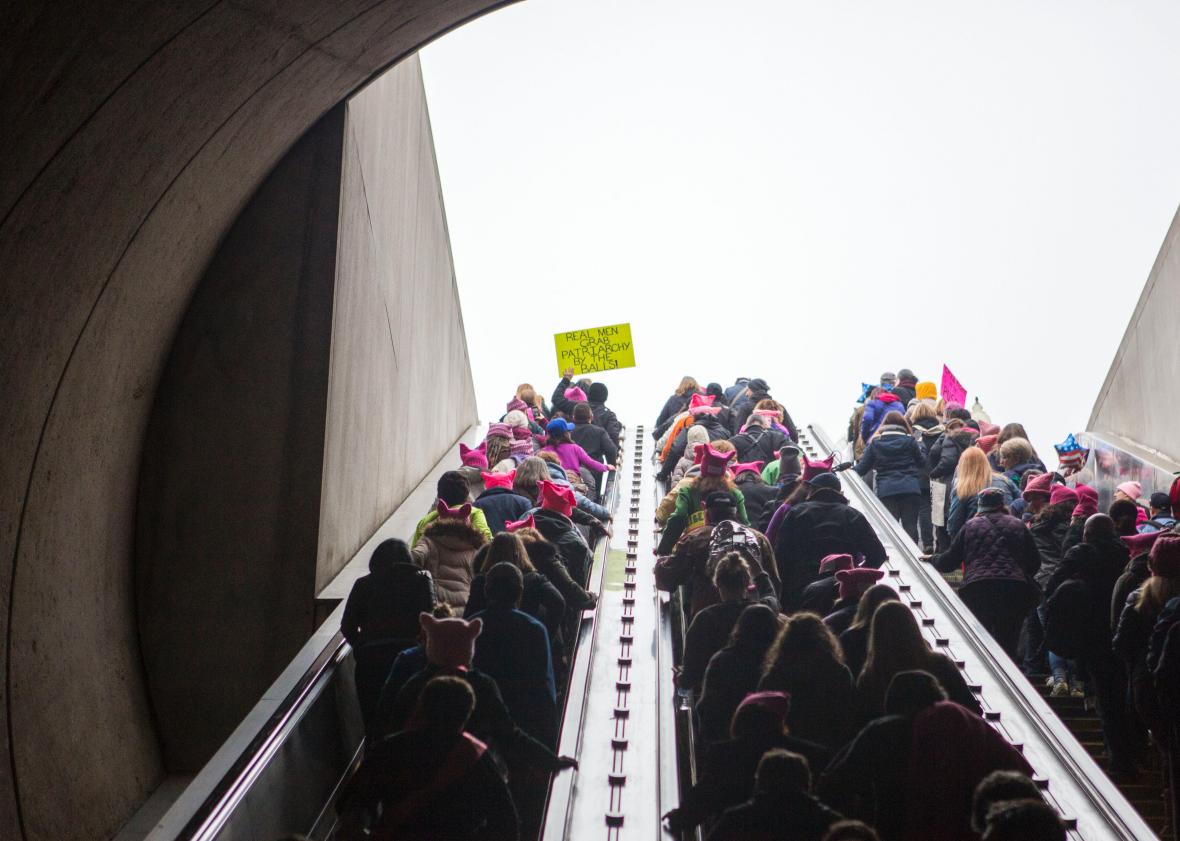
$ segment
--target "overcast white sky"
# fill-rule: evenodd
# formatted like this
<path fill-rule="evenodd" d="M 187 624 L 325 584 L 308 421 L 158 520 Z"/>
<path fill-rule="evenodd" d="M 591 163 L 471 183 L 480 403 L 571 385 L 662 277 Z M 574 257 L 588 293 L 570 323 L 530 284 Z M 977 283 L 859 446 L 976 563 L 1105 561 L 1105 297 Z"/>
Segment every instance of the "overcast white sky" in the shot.
<path fill-rule="evenodd" d="M 817 422 L 839 437 L 862 381 L 905 366 L 933 378 L 945 360 L 998 423 L 1021 419 L 1048 462 L 1051 444 L 1083 426 L 1180 199 L 1180 109 L 1174 108 L 1180 68 L 1180 2 L 1144 2 L 759 2 L 709 3 L 687 0 L 528 0 L 471 23 L 422 51 L 422 60 L 481 415 L 498 416 L 518 381 L 527 380 L 550 392 L 556 380 L 553 332 L 627 321 L 633 325 L 638 367 L 603 377 L 625 423 L 648 422 L 683 373 L 729 385 L 738 374 L 765 377 L 799 423 Z"/>

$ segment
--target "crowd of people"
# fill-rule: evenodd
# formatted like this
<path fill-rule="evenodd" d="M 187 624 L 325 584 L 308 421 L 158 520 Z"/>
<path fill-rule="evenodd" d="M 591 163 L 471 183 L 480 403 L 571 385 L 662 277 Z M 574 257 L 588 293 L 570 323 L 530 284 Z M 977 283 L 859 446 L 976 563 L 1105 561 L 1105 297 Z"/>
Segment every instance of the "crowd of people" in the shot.
<path fill-rule="evenodd" d="M 912 612 L 882 578 L 886 553 L 869 522 L 844 496 L 838 471 L 850 468 L 865 478 L 923 555 L 941 571 L 963 573 L 958 595 L 1032 679 L 1048 679 L 1052 693 L 1092 697 L 1101 718 L 1111 775 L 1133 777 L 1146 765 L 1170 762 L 1180 716 L 1180 642 L 1171 639 L 1180 614 L 1180 534 L 1175 533 L 1177 490 L 1142 500 L 1135 482 L 1121 484 L 1109 512 L 1098 512 L 1098 493 L 1043 464 L 1020 423 L 996 426 L 981 412 L 939 399 L 937 387 L 904 369 L 865 387 L 849 425 L 850 463 L 804 456 L 791 417 L 764 380 L 740 378 L 729 388 L 684 377 L 654 425 L 659 476 L 668 486 L 656 515 L 661 530 L 655 574 L 658 588 L 682 591 L 688 626 L 676 685 L 692 697 L 702 760 L 699 778 L 680 807 L 665 817 L 675 831 L 710 824 L 711 838 L 870 839 L 1065 838 L 1062 822 L 1027 777 L 1032 772 L 1022 756 L 982 719 L 980 703 L 953 662 L 929 647 Z"/>
<path fill-rule="evenodd" d="M 562 378 L 547 404 L 530 384 L 522 384 L 477 447 L 459 446 L 459 464 L 438 477 L 435 502 L 406 540 L 391 538 L 380 543 L 369 558 L 369 574 L 357 579 L 343 611 L 342 632 L 354 650 L 356 690 L 366 735 L 365 757 L 337 799 L 339 839 L 481 839 L 503 841 L 537 837 L 550 774 L 576 766 L 576 760 L 556 753 L 570 652 L 583 612 L 596 608 L 596 595 L 587 589 L 595 540 L 611 533 L 611 514 L 603 504 L 604 477 L 615 469 L 623 428 L 607 405 L 607 386 L 587 379 L 573 382 L 571 370 Z"/>

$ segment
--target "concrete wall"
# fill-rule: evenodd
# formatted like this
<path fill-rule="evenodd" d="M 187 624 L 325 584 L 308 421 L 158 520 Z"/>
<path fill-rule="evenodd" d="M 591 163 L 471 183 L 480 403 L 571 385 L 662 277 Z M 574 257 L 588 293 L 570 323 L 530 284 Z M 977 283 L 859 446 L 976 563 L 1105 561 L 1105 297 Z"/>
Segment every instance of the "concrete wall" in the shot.
<path fill-rule="evenodd" d="M 1180 470 L 1180 425 L 1175 421 L 1180 415 L 1180 334 L 1175 318 L 1180 311 L 1180 215 L 1179 211 L 1174 219 L 1148 278 L 1090 417 L 1088 428 L 1137 456 L 1172 471 Z"/>
<path fill-rule="evenodd" d="M 345 127 L 341 207 L 326 439 L 316 589 L 324 587 L 476 417 L 474 393 L 419 62 L 414 56 L 349 100 Z"/>
<path fill-rule="evenodd" d="M 332 317 L 344 108 L 340 106 L 310 130 L 267 178 L 219 248 L 181 324 L 159 386 L 143 449 L 136 536 L 137 617 L 144 666 L 165 764 L 171 773 L 198 770 L 312 633 L 314 584 Z"/>

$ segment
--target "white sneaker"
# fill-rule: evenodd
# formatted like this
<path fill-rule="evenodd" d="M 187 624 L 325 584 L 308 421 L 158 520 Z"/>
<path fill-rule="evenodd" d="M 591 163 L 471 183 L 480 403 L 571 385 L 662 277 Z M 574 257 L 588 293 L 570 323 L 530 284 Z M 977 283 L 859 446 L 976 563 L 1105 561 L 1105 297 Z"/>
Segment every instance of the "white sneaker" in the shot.
<path fill-rule="evenodd" d="M 1067 682 L 1063 679 L 1056 679 L 1051 684 L 1052 688 L 1050 693 L 1051 697 L 1064 697 L 1070 695 L 1070 689 Z"/>

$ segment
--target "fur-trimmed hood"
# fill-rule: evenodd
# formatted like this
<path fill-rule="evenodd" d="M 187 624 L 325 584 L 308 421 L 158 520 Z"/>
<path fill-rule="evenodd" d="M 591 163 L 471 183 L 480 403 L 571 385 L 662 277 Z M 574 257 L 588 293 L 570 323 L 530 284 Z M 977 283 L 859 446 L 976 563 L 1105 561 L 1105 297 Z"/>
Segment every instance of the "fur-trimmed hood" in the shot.
<path fill-rule="evenodd" d="M 450 518 L 440 518 L 430 523 L 423 532 L 423 536 L 444 547 L 453 551 L 460 551 L 466 549 L 474 550 L 478 549 L 486 542 L 484 535 L 472 526 L 469 522 Z"/>

